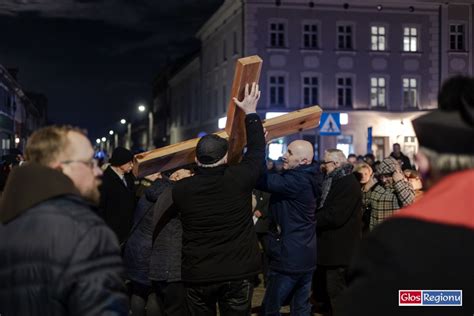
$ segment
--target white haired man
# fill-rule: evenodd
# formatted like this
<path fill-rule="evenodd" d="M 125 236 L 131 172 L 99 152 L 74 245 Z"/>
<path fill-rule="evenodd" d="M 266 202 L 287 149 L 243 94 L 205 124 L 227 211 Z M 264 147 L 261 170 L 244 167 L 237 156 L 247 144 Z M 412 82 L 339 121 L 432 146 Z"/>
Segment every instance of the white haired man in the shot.
<path fill-rule="evenodd" d="M 317 288 L 325 284 L 331 309 L 334 310 L 340 295 L 346 286 L 346 271 L 352 257 L 353 252 L 361 236 L 362 214 L 362 203 L 360 185 L 356 177 L 352 172 L 353 166 L 347 162 L 346 158 L 342 151 L 337 149 L 327 149 L 324 155 L 324 159 L 321 163 L 321 168 L 326 175 L 323 181 L 321 202 L 316 212 L 317 247 L 318 251 L 316 275 L 313 286 Z"/>

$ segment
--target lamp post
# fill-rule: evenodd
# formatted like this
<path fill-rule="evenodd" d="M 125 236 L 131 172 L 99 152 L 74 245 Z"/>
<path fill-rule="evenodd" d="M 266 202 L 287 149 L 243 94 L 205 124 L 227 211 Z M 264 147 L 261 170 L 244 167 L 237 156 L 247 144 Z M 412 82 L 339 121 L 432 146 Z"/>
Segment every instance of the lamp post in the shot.
<path fill-rule="evenodd" d="M 127 131 L 125 143 L 125 147 L 128 149 L 132 148 L 131 147 L 131 122 L 127 122 L 127 120 L 125 119 L 121 119 L 120 123 L 123 125 L 127 124 Z"/>
<path fill-rule="evenodd" d="M 148 112 L 148 119 L 147 138 L 147 150 L 149 150 L 153 149 L 154 145 L 153 147 L 153 113 L 150 109 Z M 146 106 L 144 105 L 139 105 L 138 108 L 139 112 L 145 112 L 146 110 Z"/>
<path fill-rule="evenodd" d="M 110 136 L 113 136 L 114 140 L 113 143 L 113 147 L 114 149 L 118 147 L 119 146 L 118 143 L 118 133 L 116 133 L 112 130 L 110 130 L 109 133 Z"/>

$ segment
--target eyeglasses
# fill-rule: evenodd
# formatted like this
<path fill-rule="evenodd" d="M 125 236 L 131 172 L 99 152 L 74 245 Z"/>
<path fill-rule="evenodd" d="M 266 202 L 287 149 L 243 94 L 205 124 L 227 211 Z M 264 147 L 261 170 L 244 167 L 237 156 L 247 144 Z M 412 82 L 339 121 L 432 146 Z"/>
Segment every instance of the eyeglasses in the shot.
<path fill-rule="evenodd" d="M 333 161 L 321 161 L 320 163 L 321 165 L 325 165 L 331 163 L 336 163 Z"/>
<path fill-rule="evenodd" d="M 90 168 L 93 169 L 97 167 L 98 167 L 98 162 L 95 158 L 88 160 L 68 160 L 60 162 L 63 164 L 79 163 L 81 163 Z"/>

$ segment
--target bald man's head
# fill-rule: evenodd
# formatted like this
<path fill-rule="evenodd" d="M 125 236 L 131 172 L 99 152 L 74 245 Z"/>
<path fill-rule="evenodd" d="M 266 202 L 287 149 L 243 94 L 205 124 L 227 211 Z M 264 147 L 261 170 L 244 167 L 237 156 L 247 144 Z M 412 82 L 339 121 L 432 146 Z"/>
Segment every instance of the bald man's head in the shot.
<path fill-rule="evenodd" d="M 286 170 L 292 169 L 297 167 L 301 165 L 308 165 L 312 163 L 314 152 L 313 146 L 310 142 L 302 140 L 296 140 L 289 144 L 286 154 L 284 154 L 283 159 L 284 162 L 283 167 Z"/>

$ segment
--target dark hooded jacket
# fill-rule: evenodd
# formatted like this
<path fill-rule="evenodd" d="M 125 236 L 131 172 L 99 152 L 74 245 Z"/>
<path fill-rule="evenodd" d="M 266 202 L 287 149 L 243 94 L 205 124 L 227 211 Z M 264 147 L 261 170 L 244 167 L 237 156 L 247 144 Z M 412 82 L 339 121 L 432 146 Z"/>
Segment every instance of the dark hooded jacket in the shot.
<path fill-rule="evenodd" d="M 0 315 L 128 315 L 128 304 L 122 279 L 123 269 L 117 240 L 114 234 L 94 212 L 91 206 L 82 199 L 70 179 L 58 171 L 35 164 L 28 164 L 13 171 L 10 176 L 0 203 L 0 271 Z"/>
<path fill-rule="evenodd" d="M 259 182 L 259 189 L 271 193 L 270 204 L 270 232 L 267 238 L 267 245 L 270 269 L 287 273 L 302 273 L 311 271 L 316 268 L 316 236 L 315 211 L 320 194 L 321 178 L 315 165 L 310 165 L 288 170 L 282 174 L 270 173 L 265 174 Z"/>

